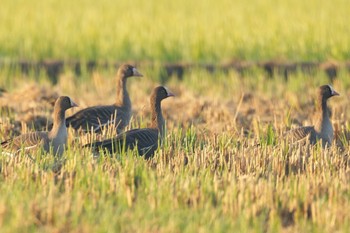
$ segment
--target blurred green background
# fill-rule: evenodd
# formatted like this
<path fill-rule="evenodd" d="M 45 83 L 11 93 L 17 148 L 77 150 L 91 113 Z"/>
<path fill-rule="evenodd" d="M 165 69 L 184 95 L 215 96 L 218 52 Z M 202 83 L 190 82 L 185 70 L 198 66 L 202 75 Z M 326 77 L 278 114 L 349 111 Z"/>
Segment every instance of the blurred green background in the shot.
<path fill-rule="evenodd" d="M 185 0 L 172 1 L 112 0 L 28 0 L 2 0 L 0 10 L 0 58 L 4 60 L 35 59 L 60 59 L 67 60 L 71 59 L 105 61 L 151 61 L 172 62 L 176 61 L 191 62 L 218 62 L 235 59 L 256 61 L 274 59 L 284 59 L 298 61 L 346 60 L 350 58 L 350 33 L 349 18 L 350 0 L 311 0 L 303 1 L 287 0 L 283 1 L 273 0 L 223 0 L 219 1 Z"/>

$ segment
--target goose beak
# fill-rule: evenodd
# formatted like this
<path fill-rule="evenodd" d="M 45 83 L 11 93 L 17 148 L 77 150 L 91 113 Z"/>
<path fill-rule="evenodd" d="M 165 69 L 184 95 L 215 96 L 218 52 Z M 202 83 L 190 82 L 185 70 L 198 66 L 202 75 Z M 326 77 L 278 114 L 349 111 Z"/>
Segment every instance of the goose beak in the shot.
<path fill-rule="evenodd" d="M 334 90 L 332 90 L 332 94 L 331 92 L 332 96 L 339 96 L 340 94 Z"/>
<path fill-rule="evenodd" d="M 166 91 L 167 95 L 167 97 L 174 97 L 175 95 L 170 91 L 169 90 L 167 87 L 163 86 Z"/>
<path fill-rule="evenodd" d="M 144 76 L 139 72 L 138 71 L 136 68 L 133 68 L 133 76 L 142 77 Z"/>
<path fill-rule="evenodd" d="M 78 105 L 72 100 L 70 100 L 71 104 L 71 107 L 78 107 Z"/>
<path fill-rule="evenodd" d="M 167 93 L 167 97 L 175 97 L 175 95 L 173 93 L 169 92 Z"/>
<path fill-rule="evenodd" d="M 329 88 L 331 92 L 331 96 L 339 96 L 339 93 L 335 91 L 331 85 L 328 85 Z"/>

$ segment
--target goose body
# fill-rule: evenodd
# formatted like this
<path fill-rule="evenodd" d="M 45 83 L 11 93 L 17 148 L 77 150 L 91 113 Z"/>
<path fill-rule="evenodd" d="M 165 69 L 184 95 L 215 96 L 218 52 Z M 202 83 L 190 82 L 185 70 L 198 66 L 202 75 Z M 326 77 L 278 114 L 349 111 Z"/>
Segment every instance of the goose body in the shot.
<path fill-rule="evenodd" d="M 79 111 L 66 119 L 66 124 L 76 130 L 80 129 L 86 132 L 88 131 L 101 132 L 102 128 L 105 126 L 113 125 L 117 130 L 117 132 L 120 132 L 128 125 L 131 118 L 132 110 L 130 98 L 126 86 L 127 78 L 134 76 L 142 76 L 142 74 L 137 71 L 137 69 L 130 65 L 124 64 L 118 69 L 117 76 L 117 95 L 115 104 L 109 105 L 93 106 Z"/>
<path fill-rule="evenodd" d="M 105 150 L 111 153 L 119 152 L 123 150 L 129 149 L 133 149 L 137 148 L 139 155 L 149 158 L 153 156 L 154 152 L 158 147 L 164 136 L 164 131 L 165 123 L 162 115 L 161 106 L 161 101 L 166 98 L 174 95 L 168 90 L 164 86 L 159 86 L 153 90 L 151 97 L 152 122 L 150 128 L 135 129 L 127 131 L 118 135 L 114 138 L 101 141 L 94 142 L 90 144 L 85 145 L 85 147 L 92 147 L 94 155 L 98 154 L 100 150 Z"/>

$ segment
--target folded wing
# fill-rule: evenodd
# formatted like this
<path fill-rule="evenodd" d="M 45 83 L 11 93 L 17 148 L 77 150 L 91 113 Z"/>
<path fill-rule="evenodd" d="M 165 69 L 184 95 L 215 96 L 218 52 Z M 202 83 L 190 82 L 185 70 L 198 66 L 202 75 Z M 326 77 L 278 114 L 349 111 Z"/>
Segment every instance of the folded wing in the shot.
<path fill-rule="evenodd" d="M 77 130 L 80 128 L 84 131 L 90 131 L 92 127 L 94 132 L 101 132 L 102 127 L 110 125 L 116 126 L 118 131 L 120 131 L 126 127 L 130 121 L 130 117 L 121 109 L 115 106 L 111 105 L 112 106 L 96 106 L 87 108 L 80 111 L 70 117 L 66 118 L 66 125 L 72 127 Z"/>
<path fill-rule="evenodd" d="M 144 128 L 146 129 L 136 129 L 125 132 L 112 139 L 109 139 L 102 141 L 95 142 L 84 146 L 91 146 L 95 152 L 95 153 L 102 149 L 102 150 L 106 150 L 111 153 L 119 152 L 123 150 L 129 149 L 134 150 L 132 149 L 137 148 L 139 155 L 143 156 L 146 158 L 153 156 L 154 152 L 158 147 L 158 129 Z"/>
<path fill-rule="evenodd" d="M 32 133 L 24 134 L 9 140 L 2 142 L 1 145 L 2 148 L 5 153 L 13 154 L 14 155 L 18 153 L 23 149 L 25 151 L 33 151 L 43 147 L 46 149 L 49 147 L 48 142 L 48 134 L 45 132 L 34 132 Z"/>
<path fill-rule="evenodd" d="M 316 142 L 316 133 L 314 127 L 315 126 L 305 126 L 307 127 L 302 127 L 288 131 L 286 134 L 286 136 L 294 142 L 302 140 L 310 140 L 308 141 L 312 144 L 315 144 Z"/>

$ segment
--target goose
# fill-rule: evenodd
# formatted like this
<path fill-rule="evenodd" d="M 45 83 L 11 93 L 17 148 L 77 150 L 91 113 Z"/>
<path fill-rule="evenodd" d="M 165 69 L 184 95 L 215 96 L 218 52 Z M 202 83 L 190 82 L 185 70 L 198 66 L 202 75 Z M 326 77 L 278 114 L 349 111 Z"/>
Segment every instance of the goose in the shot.
<path fill-rule="evenodd" d="M 114 138 L 101 141 L 97 141 L 90 144 L 87 144 L 83 147 L 91 147 L 93 151 L 94 156 L 98 156 L 100 149 L 105 150 L 110 153 L 119 152 L 124 149 L 129 149 L 133 150 L 136 146 L 139 155 L 143 156 L 147 159 L 154 155 L 154 152 L 158 147 L 160 141 L 161 143 L 164 137 L 165 126 L 165 122 L 162 114 L 161 105 L 161 101 L 169 97 L 174 96 L 166 87 L 162 86 L 157 86 L 153 91 L 150 98 L 152 122 L 149 128 L 134 129 L 130 130 L 118 135 Z"/>
<path fill-rule="evenodd" d="M 18 154 L 23 150 L 27 153 L 30 153 L 39 149 L 43 149 L 45 152 L 49 152 L 51 148 L 54 154 L 60 156 L 63 154 L 67 140 L 67 131 L 65 119 L 65 111 L 70 108 L 79 106 L 71 100 L 68 96 L 60 96 L 56 101 L 54 106 L 53 117 L 53 128 L 49 131 L 41 131 L 33 132 L 21 135 L 5 141 L 1 143 L 2 150 L 3 154 L 14 156 Z"/>
<path fill-rule="evenodd" d="M 287 132 L 286 136 L 294 141 L 298 141 L 304 139 L 308 140 L 312 145 L 317 143 L 317 141 L 322 140 L 322 146 L 325 147 L 331 145 L 334 135 L 332 124 L 330 120 L 329 111 L 327 104 L 328 99 L 334 96 L 338 96 L 340 94 L 335 91 L 331 85 L 324 85 L 319 87 L 317 96 L 316 109 L 316 116 L 315 116 L 317 120 L 315 126 L 307 126 L 298 128 Z"/>
<path fill-rule="evenodd" d="M 116 89 L 117 91 L 116 100 L 114 104 L 110 105 L 106 105 L 94 106 L 83 109 L 71 116 L 66 119 L 67 127 L 71 127 L 77 130 L 81 129 L 85 132 L 92 131 L 98 133 L 102 131 L 103 126 L 113 125 L 117 128 L 117 132 L 121 132 L 129 123 L 132 114 L 132 110 L 130 98 L 126 88 L 127 79 L 133 76 L 137 76 L 142 77 L 143 75 L 139 73 L 137 69 L 131 65 L 127 64 L 122 64 L 118 70 L 116 80 L 117 85 Z"/>

